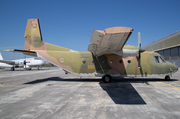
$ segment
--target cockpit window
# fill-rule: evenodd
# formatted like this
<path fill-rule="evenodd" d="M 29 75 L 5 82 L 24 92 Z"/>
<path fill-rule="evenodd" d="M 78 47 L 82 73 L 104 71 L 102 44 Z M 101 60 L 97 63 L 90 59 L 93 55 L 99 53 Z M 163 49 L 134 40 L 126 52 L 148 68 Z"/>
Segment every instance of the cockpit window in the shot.
<path fill-rule="evenodd" d="M 166 61 L 161 57 L 160 58 L 160 62 L 162 62 L 162 63 Z"/>
<path fill-rule="evenodd" d="M 154 56 L 154 62 L 157 63 L 164 63 L 165 61 L 162 57 L 158 56 Z"/>
<path fill-rule="evenodd" d="M 42 59 L 36 58 L 33 59 L 36 60 L 40 60 Z"/>
<path fill-rule="evenodd" d="M 158 56 L 154 56 L 154 61 L 155 63 L 159 63 L 159 57 Z"/>

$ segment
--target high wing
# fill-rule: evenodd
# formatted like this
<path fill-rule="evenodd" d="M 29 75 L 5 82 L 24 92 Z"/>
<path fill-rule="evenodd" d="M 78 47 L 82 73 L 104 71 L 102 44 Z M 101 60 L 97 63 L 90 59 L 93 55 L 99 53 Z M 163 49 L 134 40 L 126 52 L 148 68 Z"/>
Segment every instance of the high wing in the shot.
<path fill-rule="evenodd" d="M 27 55 L 33 56 L 37 57 L 37 53 L 33 51 L 23 50 L 11 49 L 7 49 L 3 51 L 17 52 L 20 53 Z"/>
<path fill-rule="evenodd" d="M 121 55 L 122 49 L 126 42 L 130 36 L 133 30 L 132 28 L 126 27 L 111 27 L 113 28 L 108 28 L 103 31 L 99 30 L 94 30 L 92 35 L 91 37 L 91 41 L 89 42 L 94 43 L 89 45 L 88 50 L 93 53 L 94 56 L 98 56 L 106 54 L 114 54 Z"/>
<path fill-rule="evenodd" d="M 1 63 L 5 63 L 10 65 L 14 65 L 15 63 L 16 62 L 12 61 L 0 60 Z"/>

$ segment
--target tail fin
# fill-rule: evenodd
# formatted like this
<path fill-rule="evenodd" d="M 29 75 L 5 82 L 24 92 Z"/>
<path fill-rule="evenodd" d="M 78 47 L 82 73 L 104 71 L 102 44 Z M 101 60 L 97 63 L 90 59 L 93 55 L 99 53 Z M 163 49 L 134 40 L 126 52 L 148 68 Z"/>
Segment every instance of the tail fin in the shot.
<path fill-rule="evenodd" d="M 3 60 L 3 58 L 0 52 L 0 60 Z"/>
<path fill-rule="evenodd" d="M 65 48 L 55 45 L 44 42 L 43 41 L 42 39 L 40 26 L 39 21 L 38 19 L 28 19 L 26 28 L 25 35 L 24 37 L 26 38 L 25 41 L 24 50 L 32 51 L 35 50 L 47 50 L 62 51 L 74 51 L 66 48 Z"/>
<path fill-rule="evenodd" d="M 26 28 L 25 35 L 24 37 L 26 38 L 24 48 L 24 50 L 44 50 L 44 43 L 42 39 L 41 32 L 40 28 L 39 21 L 38 19 L 28 19 Z"/>

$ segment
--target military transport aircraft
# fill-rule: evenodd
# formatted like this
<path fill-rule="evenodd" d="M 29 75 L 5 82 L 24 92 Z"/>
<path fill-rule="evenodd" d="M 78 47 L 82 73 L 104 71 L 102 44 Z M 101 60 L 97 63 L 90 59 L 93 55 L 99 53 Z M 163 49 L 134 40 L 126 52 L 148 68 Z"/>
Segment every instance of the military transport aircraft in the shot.
<path fill-rule="evenodd" d="M 89 45 L 88 50 L 91 52 L 79 52 L 69 49 L 51 44 L 49 43 L 43 42 L 39 23 L 39 19 L 28 19 L 25 34 L 25 43 L 24 50 L 12 49 L 7 49 L 6 51 L 18 52 L 24 54 L 43 58 L 53 64 L 62 68 L 67 75 L 69 73 L 81 76 L 97 76 L 102 77 L 103 81 L 107 83 L 111 81 L 112 77 L 149 77 L 165 76 L 165 79 L 170 79 L 171 74 L 176 72 L 178 69 L 176 66 L 164 60 L 158 53 L 146 51 L 140 48 L 141 45 L 139 41 L 139 47 L 133 46 L 125 46 L 125 44 L 128 39 L 133 31 L 133 29 L 128 27 L 116 27 L 108 28 L 102 31 L 100 30 L 94 30 L 92 34 L 91 41 L 92 44 Z"/>
<path fill-rule="evenodd" d="M 3 58 L 0 52 L 0 67 L 6 67 L 11 68 L 11 71 L 13 71 L 16 69 L 14 68 L 23 67 L 25 69 L 31 70 L 31 67 L 29 66 L 40 66 L 45 63 L 44 62 L 44 61 L 37 58 L 28 58 L 22 59 L 12 60 L 8 61 L 10 60 L 3 60 Z M 39 67 L 38 68 L 39 70 Z"/>

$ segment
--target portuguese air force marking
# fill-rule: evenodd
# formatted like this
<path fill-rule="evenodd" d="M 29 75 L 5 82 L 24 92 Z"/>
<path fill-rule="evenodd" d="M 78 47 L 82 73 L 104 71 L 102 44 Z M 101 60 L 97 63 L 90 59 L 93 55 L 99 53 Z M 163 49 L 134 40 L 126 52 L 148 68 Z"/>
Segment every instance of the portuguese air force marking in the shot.
<path fill-rule="evenodd" d="M 64 62 L 64 58 L 60 58 L 60 62 L 63 63 Z"/>

